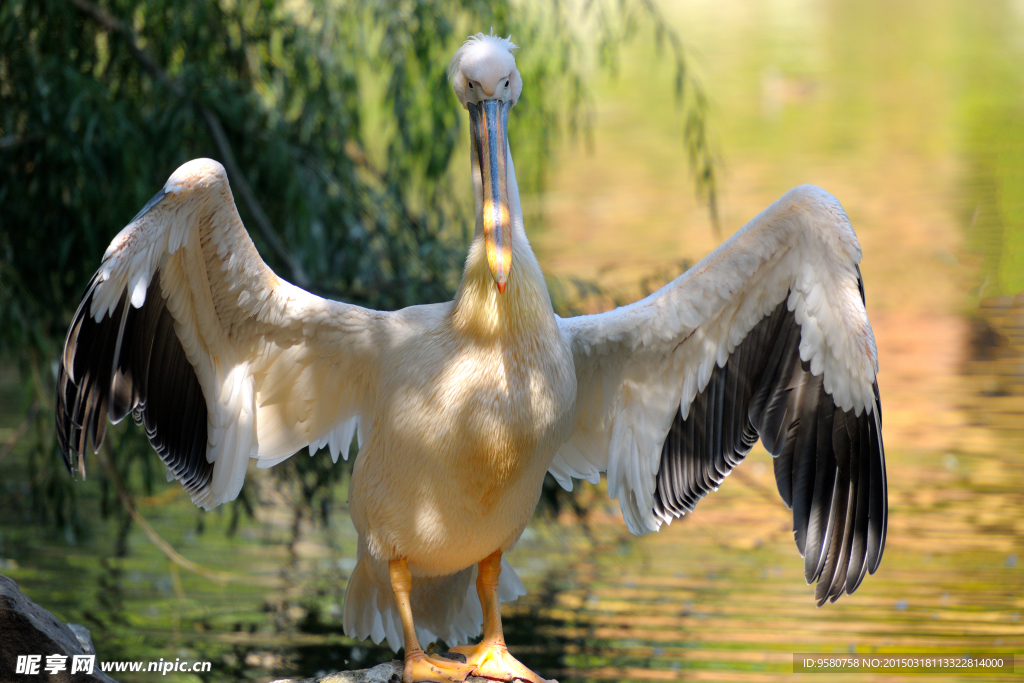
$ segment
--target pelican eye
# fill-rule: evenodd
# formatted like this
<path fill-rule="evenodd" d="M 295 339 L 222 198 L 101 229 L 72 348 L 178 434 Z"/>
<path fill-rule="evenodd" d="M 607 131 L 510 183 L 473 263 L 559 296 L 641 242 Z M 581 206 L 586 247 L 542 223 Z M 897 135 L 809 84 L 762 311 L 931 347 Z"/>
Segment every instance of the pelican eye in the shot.
<path fill-rule="evenodd" d="M 505 85 L 505 87 L 508 87 L 510 82 L 507 78 Z"/>
<path fill-rule="evenodd" d="M 469 82 L 468 85 L 469 88 L 472 89 L 473 89 L 474 86 L 473 86 L 472 82 Z"/>

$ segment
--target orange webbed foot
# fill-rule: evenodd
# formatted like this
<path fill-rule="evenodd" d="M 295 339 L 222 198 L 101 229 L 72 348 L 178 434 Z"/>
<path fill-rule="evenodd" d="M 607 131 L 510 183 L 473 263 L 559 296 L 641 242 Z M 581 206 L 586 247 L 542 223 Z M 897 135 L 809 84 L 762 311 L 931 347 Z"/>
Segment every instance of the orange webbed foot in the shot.
<path fill-rule="evenodd" d="M 511 655 L 503 643 L 482 643 L 475 646 L 464 646 L 452 648 L 452 651 L 464 655 L 467 660 L 467 665 L 473 666 L 476 670 L 475 675 L 489 679 L 508 682 L 515 681 L 526 681 L 530 683 L 549 683 L 546 679 L 542 678 L 528 668 Z"/>
<path fill-rule="evenodd" d="M 414 650 L 406 655 L 404 660 L 403 683 L 462 683 L 475 673 L 475 667 L 469 664 L 464 663 L 438 656 L 428 656 L 421 650 Z"/>

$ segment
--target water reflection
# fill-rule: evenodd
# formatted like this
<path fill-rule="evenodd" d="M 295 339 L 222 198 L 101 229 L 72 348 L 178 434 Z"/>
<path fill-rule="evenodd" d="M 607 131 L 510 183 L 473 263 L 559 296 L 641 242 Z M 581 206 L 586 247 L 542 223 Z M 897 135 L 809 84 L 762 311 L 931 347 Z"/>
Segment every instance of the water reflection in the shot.
<path fill-rule="evenodd" d="M 977 318 L 973 322 L 970 348 L 971 352 L 964 365 L 965 380 L 971 391 L 965 395 L 964 407 L 975 423 L 996 431 L 1018 454 L 1024 445 L 1024 295 L 988 298 L 982 301 Z"/>
<path fill-rule="evenodd" d="M 1020 541 L 1024 536 L 1024 466 L 1014 457 L 999 461 L 969 454 L 921 456 L 916 463 L 929 483 L 912 491 L 896 488 L 887 556 L 878 575 L 869 578 L 857 593 L 821 610 L 814 608 L 811 588 L 805 585 L 782 505 L 758 495 L 759 487 L 772 485 L 770 467 L 758 467 L 762 454 L 736 471 L 744 473 L 701 504 L 696 514 L 655 535 L 634 542 L 613 519 L 613 510 L 592 510 L 586 526 L 567 519 L 536 524 L 510 560 L 521 569 L 531 593 L 506 609 L 506 633 L 516 652 L 544 675 L 565 681 L 698 679 L 705 680 L 756 680 L 787 676 L 794 651 L 1011 651 L 1024 645 Z M 324 547 L 322 529 L 309 531 L 291 584 L 278 572 L 244 562 L 243 556 L 285 555 L 286 545 L 251 541 L 232 543 L 234 558 L 212 528 L 210 548 L 198 542 L 192 553 L 251 575 L 226 589 L 185 573 L 175 577 L 146 542 L 130 533 L 128 555 L 102 557 L 117 538 L 63 555 L 39 547 L 23 554 L 30 566 L 12 573 L 30 595 L 91 628 L 102 653 L 107 659 L 179 657 L 214 661 L 210 681 L 255 680 L 372 665 L 393 658 L 388 650 L 350 641 L 342 635 L 336 597 L 325 583 Z M 175 514 L 153 522 L 162 533 L 172 534 Z M 340 513 L 331 523 L 347 524 Z"/>

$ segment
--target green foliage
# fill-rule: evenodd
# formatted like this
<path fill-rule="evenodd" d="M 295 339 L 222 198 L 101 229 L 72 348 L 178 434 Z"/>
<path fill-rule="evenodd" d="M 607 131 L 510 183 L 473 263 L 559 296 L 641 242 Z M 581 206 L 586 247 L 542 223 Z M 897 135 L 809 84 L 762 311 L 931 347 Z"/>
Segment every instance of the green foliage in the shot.
<path fill-rule="evenodd" d="M 75 307 L 107 244 L 182 162 L 205 155 L 225 163 L 242 217 L 265 260 L 283 277 L 320 294 L 386 310 L 449 298 L 457 284 L 472 222 L 465 173 L 463 119 L 446 78 L 447 61 L 467 34 L 489 27 L 524 44 L 518 60 L 528 87 L 510 132 L 525 193 L 542 189 L 554 143 L 564 131 L 585 130 L 590 114 L 585 78 L 586 48 L 577 26 L 601 26 L 601 56 L 606 60 L 644 19 L 661 39 L 668 35 L 678 66 L 685 139 L 702 188 L 714 195 L 703 122 L 703 93 L 687 76 L 681 46 L 649 2 L 542 3 L 536 6 L 474 0 L 304 0 L 222 0 L 198 3 L 181 0 L 8 0 L 0 8 L 0 351 L 20 368 L 38 414 L 52 421 L 53 366 Z M 75 500 L 53 471 L 57 461 L 52 430 L 40 429 L 30 454 L 34 491 L 59 509 L 54 521 L 68 523 Z M 134 479 L 125 468 L 148 450 L 141 438 L 120 438 L 116 429 L 121 480 L 152 482 L 159 467 L 141 466 Z M 309 501 L 344 477 L 308 468 L 308 458 L 295 461 L 304 495 Z M 628 17 L 631 33 L 619 35 L 611 28 Z"/>

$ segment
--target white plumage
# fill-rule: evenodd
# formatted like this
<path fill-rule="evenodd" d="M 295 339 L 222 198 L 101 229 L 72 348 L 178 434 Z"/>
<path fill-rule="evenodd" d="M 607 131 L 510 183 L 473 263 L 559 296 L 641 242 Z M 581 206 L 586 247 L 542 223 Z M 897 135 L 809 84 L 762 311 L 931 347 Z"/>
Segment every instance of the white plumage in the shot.
<path fill-rule="evenodd" d="M 496 598 L 512 600 L 525 589 L 500 555 L 515 543 L 532 514 L 547 470 L 567 489 L 575 477 L 597 482 L 602 471 L 631 531 L 648 533 L 686 512 L 721 481 L 759 436 L 775 456 L 780 493 L 794 512 L 794 528 L 809 582 L 818 579 L 818 603 L 854 590 L 881 559 L 887 513 L 875 342 L 866 315 L 858 266 L 862 251 L 837 199 L 813 185 L 792 189 L 692 269 L 646 299 L 607 313 L 564 319 L 554 316 L 541 272 L 526 237 L 505 125 L 523 87 L 508 40 L 478 34 L 462 47 L 450 66 L 456 95 L 471 115 L 477 225 L 455 301 L 385 313 L 320 298 L 279 279 L 260 259 L 238 216 L 223 167 L 205 158 L 184 164 L 134 220 L 114 238 L 71 326 L 59 373 L 57 428 L 69 466 L 102 440 L 107 416 L 115 422 L 130 412 L 145 426 L 157 452 L 199 506 L 209 509 L 238 496 L 250 458 L 270 467 L 302 449 L 328 448 L 335 463 L 357 433 L 361 445 L 350 490 L 352 518 L 360 537 L 359 559 L 346 595 L 345 631 L 407 649 L 406 679 L 458 680 L 472 672 L 531 678 L 492 646 L 502 640 Z M 418 653 L 418 639 L 466 642 L 484 622 L 485 639 L 462 671 Z"/>
<path fill-rule="evenodd" d="M 652 512 L 656 473 L 666 432 L 678 406 L 684 420 L 696 394 L 707 386 L 714 365 L 721 367 L 748 332 L 784 300 L 801 328 L 800 357 L 816 376 L 824 373 L 824 387 L 840 409 L 871 413 L 875 408 L 873 388 L 878 365 L 875 342 L 858 289 L 860 248 L 844 211 L 836 199 L 818 187 L 806 185 L 791 190 L 708 256 L 673 282 L 643 300 L 601 315 L 560 320 L 560 330 L 572 341 L 580 395 L 603 399 L 577 403 L 575 432 L 557 454 L 550 471 L 564 488 L 572 490 L 571 476 L 594 482 L 606 470 L 610 496 L 618 498 L 626 523 L 634 534 L 656 531 L 663 522 Z"/>

